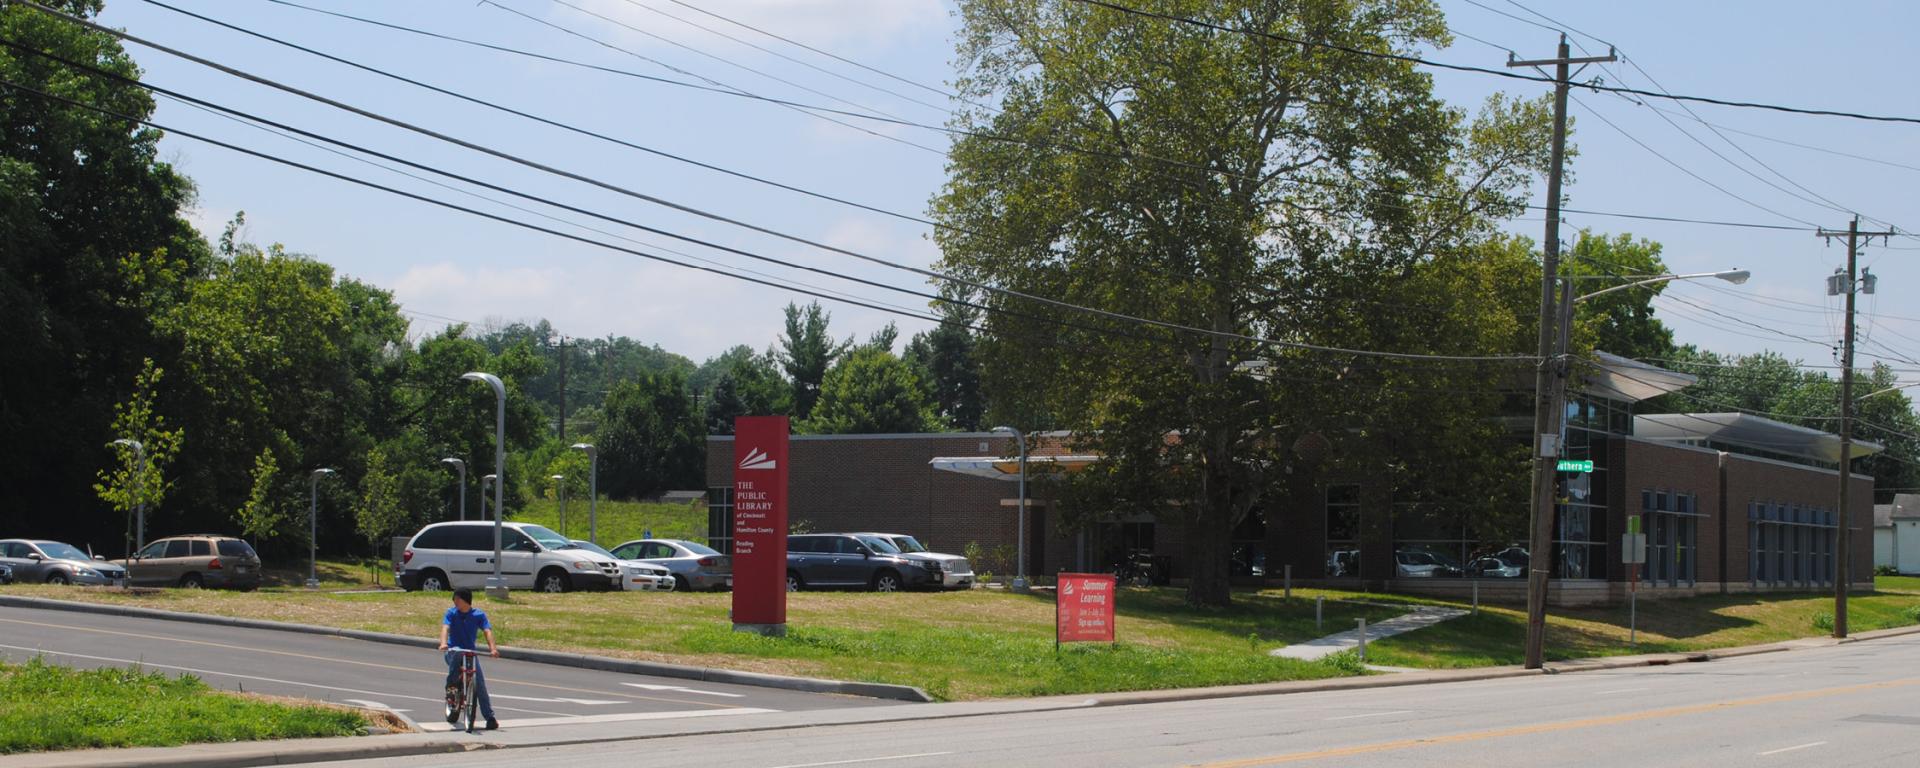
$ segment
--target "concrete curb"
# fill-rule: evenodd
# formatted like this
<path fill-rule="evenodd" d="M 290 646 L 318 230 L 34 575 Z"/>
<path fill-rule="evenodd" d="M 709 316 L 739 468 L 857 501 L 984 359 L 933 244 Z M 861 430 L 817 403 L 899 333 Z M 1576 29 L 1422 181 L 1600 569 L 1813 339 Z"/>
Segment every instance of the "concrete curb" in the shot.
<path fill-rule="evenodd" d="M 463 741 L 425 734 L 399 734 L 387 736 L 304 739 L 269 742 L 247 742 L 119 749 L 93 749 L 0 756 L 0 768 L 136 768 L 151 766 L 191 768 L 246 768 L 251 766 L 280 765 L 460 753 L 493 747 L 487 744 Z"/>
<path fill-rule="evenodd" d="M 935 702 L 924 690 L 911 686 L 806 678 L 594 656 L 576 653 L 512 647 L 501 648 L 501 658 L 611 672 L 809 692 L 848 695 L 920 703 Z M 388 633 L 116 605 L 0 595 L 0 606 L 56 610 L 332 636 L 432 649 L 438 647 L 435 639 Z"/>

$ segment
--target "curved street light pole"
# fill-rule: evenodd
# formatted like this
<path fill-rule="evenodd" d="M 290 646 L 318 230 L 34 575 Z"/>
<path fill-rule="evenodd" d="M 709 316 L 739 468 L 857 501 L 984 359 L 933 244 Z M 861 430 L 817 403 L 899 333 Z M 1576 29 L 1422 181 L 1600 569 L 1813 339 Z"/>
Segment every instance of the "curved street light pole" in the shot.
<path fill-rule="evenodd" d="M 136 510 L 136 542 L 129 552 L 128 556 L 144 547 L 144 490 L 143 486 L 146 473 L 144 446 L 140 441 L 129 439 L 116 439 L 109 444 L 130 446 L 134 452 L 137 466 L 134 477 L 134 494 Z"/>
<path fill-rule="evenodd" d="M 559 526 L 562 537 L 568 537 L 566 522 L 566 475 L 556 474 L 549 477 L 555 482 L 556 496 L 559 507 Z"/>
<path fill-rule="evenodd" d="M 1015 591 L 1024 591 L 1028 589 L 1027 570 L 1027 503 L 1026 486 L 1028 461 L 1027 456 L 1027 449 L 1023 434 L 1009 426 L 996 426 L 991 431 L 995 433 L 1011 434 L 1015 438 L 1019 452 L 1019 495 L 1017 545 L 1017 564 L 1016 573 L 1012 586 Z"/>
<path fill-rule="evenodd" d="M 318 588 L 319 584 L 317 577 L 317 486 L 318 480 L 322 477 L 336 474 L 334 470 L 326 468 L 317 468 L 310 473 L 310 522 L 309 539 L 310 549 L 309 576 L 305 584 L 308 589 Z"/>
<path fill-rule="evenodd" d="M 458 499 L 459 503 L 458 514 L 458 520 L 466 521 L 465 489 L 466 462 L 460 458 L 442 458 L 439 463 L 454 466 L 458 472 Z"/>
<path fill-rule="evenodd" d="M 589 523 L 589 541 L 597 545 L 597 447 L 588 443 L 576 443 L 569 447 L 578 450 L 582 450 L 588 455 L 590 464 L 590 500 Z"/>
<path fill-rule="evenodd" d="M 498 599 L 505 599 L 508 595 L 508 587 L 502 572 L 502 540 L 503 480 L 497 479 L 504 475 L 504 420 L 506 393 L 503 382 L 493 374 L 481 372 L 469 372 L 459 377 L 463 380 L 484 382 L 491 387 L 496 397 L 496 431 L 495 462 L 496 482 L 494 488 L 494 542 L 491 574 L 487 580 L 485 589 L 487 596 Z"/>

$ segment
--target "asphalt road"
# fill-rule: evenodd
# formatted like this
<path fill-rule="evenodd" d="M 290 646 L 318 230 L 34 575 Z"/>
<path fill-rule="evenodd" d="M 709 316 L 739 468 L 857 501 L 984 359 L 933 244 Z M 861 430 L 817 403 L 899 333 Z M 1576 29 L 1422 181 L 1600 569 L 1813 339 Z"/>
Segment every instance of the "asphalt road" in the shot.
<path fill-rule="evenodd" d="M 167 673 L 192 673 L 219 688 L 310 698 L 398 711 L 428 729 L 443 728 L 441 694 L 446 669 L 438 651 L 336 637 L 59 611 L 0 607 L 0 657 L 20 663 L 39 654 L 64 665 L 83 667 L 139 665 Z M 603 672 L 489 657 L 482 662 L 494 708 L 504 727 L 736 716 L 772 712 L 894 704 L 871 699 Z"/>
<path fill-rule="evenodd" d="M 1704 663 L 1463 683 L 844 726 L 663 738 L 624 743 L 475 752 L 460 757 L 461 766 L 570 767 L 611 754 L 644 755 L 648 764 L 793 768 L 870 765 L 876 768 L 1197 766 L 1231 768 L 1276 765 L 1355 766 L 1740 766 L 1920 766 L 1920 637 L 1910 637 Z M 445 764 L 444 756 L 334 765 L 423 766 Z"/>

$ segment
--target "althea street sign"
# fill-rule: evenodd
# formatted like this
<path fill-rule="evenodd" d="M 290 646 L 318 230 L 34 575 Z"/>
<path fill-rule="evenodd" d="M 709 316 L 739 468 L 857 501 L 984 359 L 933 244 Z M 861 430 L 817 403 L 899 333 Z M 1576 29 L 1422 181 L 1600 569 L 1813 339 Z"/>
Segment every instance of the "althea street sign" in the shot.
<path fill-rule="evenodd" d="M 1594 462 L 1591 460 L 1566 460 L 1565 459 L 1557 461 L 1557 471 L 1565 472 L 1591 473 L 1594 468 Z"/>

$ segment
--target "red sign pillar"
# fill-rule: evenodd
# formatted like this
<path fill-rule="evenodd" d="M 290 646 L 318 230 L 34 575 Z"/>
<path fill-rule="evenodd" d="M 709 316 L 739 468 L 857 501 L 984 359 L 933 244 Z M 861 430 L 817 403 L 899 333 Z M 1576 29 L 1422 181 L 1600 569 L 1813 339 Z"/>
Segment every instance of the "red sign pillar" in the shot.
<path fill-rule="evenodd" d="M 784 416 L 745 416 L 736 418 L 732 570 L 734 579 L 731 614 L 734 630 L 775 636 L 784 635 L 786 623 L 788 511 L 787 507 L 789 419 Z"/>

